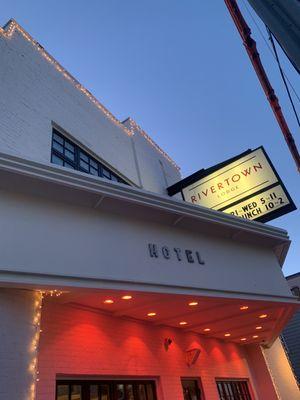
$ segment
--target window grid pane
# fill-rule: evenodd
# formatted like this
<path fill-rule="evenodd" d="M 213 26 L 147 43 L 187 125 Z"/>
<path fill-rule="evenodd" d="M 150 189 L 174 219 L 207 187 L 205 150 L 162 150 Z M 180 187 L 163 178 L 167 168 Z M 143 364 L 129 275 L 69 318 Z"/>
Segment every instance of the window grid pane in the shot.
<path fill-rule="evenodd" d="M 54 149 L 62 154 L 64 153 L 64 149 L 63 145 L 62 145 L 54 140 L 53 143 L 53 147 Z"/>
<path fill-rule="evenodd" d="M 51 158 L 51 162 L 55 164 L 60 165 L 87 173 L 117 182 L 127 184 L 124 180 L 116 175 L 107 168 L 102 165 L 101 163 L 94 159 L 86 153 L 79 147 L 67 139 L 62 136 L 59 132 L 54 129 L 53 130 L 52 147 Z"/>
<path fill-rule="evenodd" d="M 73 153 L 75 152 L 75 149 L 74 144 L 73 146 L 70 142 L 66 141 L 65 144 L 66 149 Z"/>
<path fill-rule="evenodd" d="M 75 157 L 75 154 L 72 152 L 66 149 L 65 150 L 65 156 L 71 160 L 74 161 Z"/>
<path fill-rule="evenodd" d="M 81 386 L 79 385 L 72 385 L 71 388 L 71 400 L 81 400 Z"/>
<path fill-rule="evenodd" d="M 53 140 L 54 140 L 62 145 L 64 144 L 64 139 L 60 136 L 55 133 L 53 133 Z"/>
<path fill-rule="evenodd" d="M 111 175 L 110 171 L 103 167 L 102 168 L 102 176 L 108 179 L 111 179 Z"/>
<path fill-rule="evenodd" d="M 247 383 L 247 381 L 241 381 L 238 380 L 234 381 L 216 381 L 220 400 L 251 400 L 251 398 L 249 390 Z"/>
<path fill-rule="evenodd" d="M 59 157 L 54 154 L 52 156 L 52 163 L 59 165 L 62 165 L 63 167 L 64 163 L 63 159 Z"/>
<path fill-rule="evenodd" d="M 110 400 L 110 390 L 109 385 L 101 385 L 100 388 L 101 395 L 101 399 L 99 400 Z"/>
<path fill-rule="evenodd" d="M 58 385 L 57 388 L 57 400 L 69 400 L 69 386 L 67 385 Z"/>

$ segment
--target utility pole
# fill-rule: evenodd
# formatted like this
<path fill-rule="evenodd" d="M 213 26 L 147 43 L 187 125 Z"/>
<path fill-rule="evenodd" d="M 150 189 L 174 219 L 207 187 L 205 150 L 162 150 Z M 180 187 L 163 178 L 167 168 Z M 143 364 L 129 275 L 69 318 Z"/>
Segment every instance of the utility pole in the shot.
<path fill-rule="evenodd" d="M 267 98 L 285 139 L 296 165 L 298 172 L 300 172 L 300 156 L 292 134 L 290 131 L 276 95 L 263 66 L 257 49 L 256 43 L 251 36 L 251 31 L 244 18 L 237 4 L 236 0 L 224 0 L 236 27 L 243 41 L 243 43 L 256 73 Z"/>

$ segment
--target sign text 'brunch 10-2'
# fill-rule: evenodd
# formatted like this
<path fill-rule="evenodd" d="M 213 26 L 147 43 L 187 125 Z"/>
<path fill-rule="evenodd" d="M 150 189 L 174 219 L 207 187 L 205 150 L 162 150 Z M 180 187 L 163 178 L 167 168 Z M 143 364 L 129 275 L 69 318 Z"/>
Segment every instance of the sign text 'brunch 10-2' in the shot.
<path fill-rule="evenodd" d="M 185 201 L 201 206 L 231 214 L 245 219 L 266 222 L 296 209 L 296 208 L 283 183 L 262 146 L 254 150 L 249 150 L 236 157 L 230 159 L 213 167 L 199 171 L 168 188 L 168 192 L 170 196 L 180 193 Z"/>

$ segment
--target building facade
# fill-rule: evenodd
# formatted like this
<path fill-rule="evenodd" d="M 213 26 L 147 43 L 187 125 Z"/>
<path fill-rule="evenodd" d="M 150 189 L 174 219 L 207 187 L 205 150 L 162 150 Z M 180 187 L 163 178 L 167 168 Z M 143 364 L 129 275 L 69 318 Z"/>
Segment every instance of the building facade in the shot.
<path fill-rule="evenodd" d="M 1 338 L 0 357 L 0 398 L 24 400 L 209 400 L 299 399 L 299 389 L 278 336 L 298 308 L 298 301 L 291 293 L 281 270 L 290 242 L 284 230 L 245 220 L 168 197 L 166 188 L 181 179 L 178 165 L 131 119 L 120 122 L 15 21 L 10 21 L 0 32 L 0 200 L 1 204 L 0 281 Z"/>

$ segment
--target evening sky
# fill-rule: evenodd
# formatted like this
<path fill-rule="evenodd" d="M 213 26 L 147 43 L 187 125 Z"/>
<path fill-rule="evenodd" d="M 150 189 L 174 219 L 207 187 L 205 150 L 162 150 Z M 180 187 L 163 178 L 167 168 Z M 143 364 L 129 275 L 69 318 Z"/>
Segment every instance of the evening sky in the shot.
<path fill-rule="evenodd" d="M 65 1 L 10 0 L 1 2 L 1 25 L 5 24 L 10 18 L 14 18 L 38 41 L 74 76 L 86 87 L 120 120 L 131 117 L 181 166 L 182 175 L 186 176 L 199 169 L 211 166 L 246 150 L 263 145 L 288 189 L 297 206 L 300 207 L 300 178 L 282 135 L 260 86 L 235 27 L 222 0 L 113 0 Z M 241 0 L 239 4 L 251 28 L 264 64 L 277 93 L 297 143 L 300 148 L 300 130 L 296 123 L 274 59 L 264 40 L 267 36 L 265 28 L 252 9 Z M 288 230 L 292 244 L 284 266 L 285 276 L 300 271 L 300 212 L 296 211 L 271 222 L 271 224 Z M 285 71 L 300 97 L 299 77 L 284 55 L 280 52 Z M 296 98 L 296 108 L 300 108 L 299 102 Z"/>

